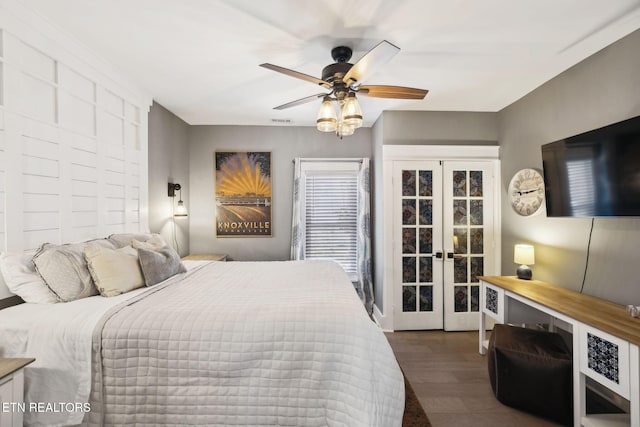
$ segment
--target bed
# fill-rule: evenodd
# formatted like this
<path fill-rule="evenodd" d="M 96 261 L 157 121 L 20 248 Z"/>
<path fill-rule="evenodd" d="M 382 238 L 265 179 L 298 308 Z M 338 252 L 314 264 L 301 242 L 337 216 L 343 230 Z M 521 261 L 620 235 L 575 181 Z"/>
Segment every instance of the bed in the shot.
<path fill-rule="evenodd" d="M 404 379 L 384 334 L 368 316 L 346 274 L 336 263 L 327 261 L 233 262 L 184 261 L 187 270 L 157 284 L 108 298 L 98 295 L 60 304 L 22 304 L 0 310 L 0 355 L 6 357 L 31 356 L 37 361 L 25 371 L 25 401 L 74 403 L 76 410 L 25 412 L 25 425 L 124 425 L 379 426 L 401 426 L 404 403 Z"/>

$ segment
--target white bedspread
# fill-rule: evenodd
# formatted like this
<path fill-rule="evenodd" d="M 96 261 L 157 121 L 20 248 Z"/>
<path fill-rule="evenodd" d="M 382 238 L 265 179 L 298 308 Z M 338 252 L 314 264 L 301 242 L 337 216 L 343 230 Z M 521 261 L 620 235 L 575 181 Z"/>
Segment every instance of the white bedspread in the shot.
<path fill-rule="evenodd" d="M 25 370 L 25 402 L 38 404 L 57 403 L 57 407 L 43 408 L 33 411 L 26 410 L 24 414 L 24 424 L 28 426 L 45 426 L 49 427 L 79 424 L 85 415 L 82 411 L 59 411 L 60 403 L 86 403 L 89 399 L 91 384 L 92 336 L 95 327 L 107 310 L 154 288 L 141 288 L 120 296 L 106 298 L 99 295 L 66 303 L 50 304 L 32 304 L 26 303 L 0 310 L 0 357 L 32 357 L 37 360 Z M 200 265 L 194 262 L 191 266 Z M 181 276 L 172 280 L 178 280 Z"/>
<path fill-rule="evenodd" d="M 394 427 L 401 425 L 404 402 L 403 378 L 391 349 L 379 328 L 370 320 L 346 275 L 337 264 L 330 262 L 223 262 L 217 263 L 199 263 L 182 277 L 177 277 L 154 287 L 111 298 L 93 297 L 70 303 L 35 307 L 25 304 L 0 311 L 0 343 L 12 343 L 3 355 L 36 357 L 38 361 L 26 370 L 27 402 L 87 402 L 91 380 L 91 335 L 100 336 L 98 355 L 102 355 L 99 376 L 94 369 L 91 414 L 83 421 L 109 425 L 133 424 L 140 425 L 257 425 Z M 63 425 L 81 423 L 84 413 L 25 413 L 27 425 Z M 17 330 L 21 318 L 26 320 L 29 341 L 24 342 Z M 95 401 L 96 389 L 103 394 Z"/>

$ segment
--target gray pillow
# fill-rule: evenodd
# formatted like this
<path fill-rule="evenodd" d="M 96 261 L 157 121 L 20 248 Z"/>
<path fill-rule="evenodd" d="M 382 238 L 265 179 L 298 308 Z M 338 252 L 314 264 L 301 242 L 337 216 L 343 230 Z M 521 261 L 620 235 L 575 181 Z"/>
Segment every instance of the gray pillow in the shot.
<path fill-rule="evenodd" d="M 142 248 L 138 248 L 138 257 L 145 281 L 146 286 L 151 286 L 161 282 L 179 273 L 183 273 L 187 271 L 185 267 L 181 262 L 179 256 L 175 250 L 168 246 L 166 246 L 156 251 Z"/>
<path fill-rule="evenodd" d="M 84 254 L 84 248 L 88 243 L 115 250 L 114 244 L 107 239 L 96 239 L 89 242 L 59 245 L 45 243 L 38 249 L 33 258 L 36 270 L 47 286 L 57 296 L 60 301 L 67 302 L 98 294 L 89 271 Z"/>

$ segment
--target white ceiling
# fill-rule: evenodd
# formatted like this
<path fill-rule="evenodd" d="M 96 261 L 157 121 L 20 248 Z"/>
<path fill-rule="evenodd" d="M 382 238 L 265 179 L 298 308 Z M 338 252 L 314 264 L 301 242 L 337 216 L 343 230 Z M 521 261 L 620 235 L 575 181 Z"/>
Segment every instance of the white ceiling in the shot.
<path fill-rule="evenodd" d="M 272 119 L 291 120 L 291 125 L 314 125 L 319 101 L 281 111 L 273 110 L 275 106 L 321 92 L 315 85 L 262 68 L 257 64 L 268 62 L 320 78 L 323 67 L 333 62 L 330 52 L 334 46 L 347 45 L 354 50 L 352 64 L 384 38 L 403 49 L 364 83 L 396 85 L 430 89 L 428 96 L 421 101 L 360 98 L 366 126 L 371 126 L 383 110 L 498 111 L 578 62 L 640 27 L 640 0 L 163 0 L 20 0 L 120 69 L 151 94 L 155 100 L 190 124 L 272 125 Z"/>

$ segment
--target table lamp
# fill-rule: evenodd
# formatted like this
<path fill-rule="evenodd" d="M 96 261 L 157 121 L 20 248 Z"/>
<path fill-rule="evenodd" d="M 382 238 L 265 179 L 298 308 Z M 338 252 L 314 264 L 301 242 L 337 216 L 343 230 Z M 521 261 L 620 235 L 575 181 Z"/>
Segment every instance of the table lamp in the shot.
<path fill-rule="evenodd" d="M 530 280 L 532 277 L 532 271 L 529 266 L 535 264 L 534 248 L 532 245 L 520 244 L 516 244 L 514 250 L 514 263 L 521 265 L 517 270 L 517 276 L 519 279 Z"/>

